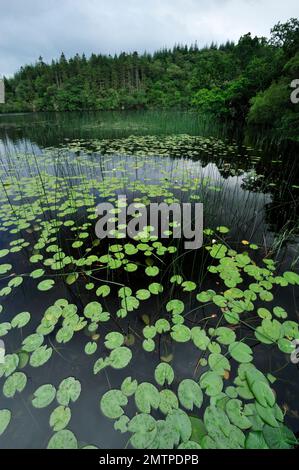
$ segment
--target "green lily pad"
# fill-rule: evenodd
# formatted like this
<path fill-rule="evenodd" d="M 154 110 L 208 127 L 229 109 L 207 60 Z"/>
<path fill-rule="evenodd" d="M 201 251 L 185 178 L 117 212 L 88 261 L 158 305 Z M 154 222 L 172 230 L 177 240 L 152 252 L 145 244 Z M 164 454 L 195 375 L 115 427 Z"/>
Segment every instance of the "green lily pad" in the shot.
<path fill-rule="evenodd" d="M 11 420 L 11 411 L 7 409 L 3 409 L 1 410 L 0 411 L 0 436 L 5 432 Z"/>
<path fill-rule="evenodd" d="M 27 378 L 25 374 L 22 372 L 15 372 L 7 378 L 4 384 L 3 389 L 3 394 L 8 398 L 12 398 L 15 396 L 16 392 L 22 392 L 25 387 L 27 382 Z"/>
<path fill-rule="evenodd" d="M 127 366 L 131 360 L 132 358 L 132 353 L 130 349 L 126 347 L 118 347 L 115 349 L 113 349 L 109 356 L 110 364 L 114 369 L 121 369 Z"/>
<path fill-rule="evenodd" d="M 100 405 L 102 411 L 105 416 L 112 419 L 116 419 L 123 415 L 124 413 L 123 407 L 127 405 L 129 399 L 119 390 L 110 390 L 104 394 L 101 399 Z"/>
<path fill-rule="evenodd" d="M 151 408 L 158 409 L 160 401 L 160 396 L 158 391 L 156 387 L 150 383 L 145 382 L 139 385 L 138 385 L 137 389 L 135 393 L 135 402 L 137 407 L 141 413 L 151 413 Z"/>
<path fill-rule="evenodd" d="M 61 382 L 57 391 L 57 400 L 59 404 L 64 406 L 68 406 L 70 402 L 74 402 L 79 398 L 81 391 L 81 385 L 79 381 L 73 377 L 68 377 Z"/>
<path fill-rule="evenodd" d="M 178 388 L 178 396 L 181 404 L 187 409 L 192 411 L 195 406 L 199 408 L 201 407 L 203 400 L 203 394 L 201 389 L 199 385 L 193 380 L 189 379 L 184 379 L 186 380 L 181 381 Z"/>
<path fill-rule="evenodd" d="M 54 399 L 56 395 L 56 391 L 55 387 L 51 384 L 47 384 L 40 386 L 34 393 L 34 395 L 32 401 L 32 405 L 36 408 L 42 408 L 46 407 L 50 404 L 51 404 Z"/>
<path fill-rule="evenodd" d="M 70 408 L 61 405 L 56 408 L 53 411 L 50 416 L 49 424 L 53 429 L 55 431 L 59 431 L 67 427 L 68 424 L 71 418 L 71 412 Z"/>
<path fill-rule="evenodd" d="M 235 342 L 229 345 L 229 352 L 234 359 L 238 362 L 242 363 L 246 363 L 251 362 L 253 358 L 252 355 L 252 351 L 250 347 L 244 343 L 242 342 Z"/>
<path fill-rule="evenodd" d="M 162 386 L 164 386 L 166 382 L 170 386 L 174 379 L 174 372 L 171 366 L 164 362 L 158 365 L 155 370 L 155 379 L 158 384 Z"/>
<path fill-rule="evenodd" d="M 71 431 L 67 430 L 63 430 L 59 431 L 52 436 L 48 444 L 47 448 L 50 449 L 77 449 L 78 445 L 76 437 Z"/>

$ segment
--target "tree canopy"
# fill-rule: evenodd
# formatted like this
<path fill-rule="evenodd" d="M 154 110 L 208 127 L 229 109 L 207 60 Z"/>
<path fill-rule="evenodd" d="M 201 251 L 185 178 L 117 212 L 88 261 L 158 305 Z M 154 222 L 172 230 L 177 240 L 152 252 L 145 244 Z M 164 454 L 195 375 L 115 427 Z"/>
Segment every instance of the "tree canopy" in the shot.
<path fill-rule="evenodd" d="M 194 109 L 202 113 L 212 114 L 221 119 L 233 119 L 243 122 L 247 119 L 250 124 L 274 125 L 280 128 L 291 123 L 298 123 L 298 107 L 291 102 L 291 81 L 299 77 L 299 19 L 292 18 L 285 23 L 279 23 L 272 28 L 270 39 L 254 37 L 249 33 L 242 36 L 237 43 L 229 42 L 219 45 L 214 44 L 200 49 L 196 44 L 190 46 L 176 45 L 171 49 L 162 49 L 152 54 L 124 53 L 114 56 L 93 54 L 88 58 L 78 54 L 68 60 L 62 52 L 60 59 L 47 64 L 41 56 L 35 64 L 23 66 L 12 78 L 6 79 L 6 104 L 1 107 L 1 112 L 40 111 L 111 110 L 117 109 L 156 108 Z"/>

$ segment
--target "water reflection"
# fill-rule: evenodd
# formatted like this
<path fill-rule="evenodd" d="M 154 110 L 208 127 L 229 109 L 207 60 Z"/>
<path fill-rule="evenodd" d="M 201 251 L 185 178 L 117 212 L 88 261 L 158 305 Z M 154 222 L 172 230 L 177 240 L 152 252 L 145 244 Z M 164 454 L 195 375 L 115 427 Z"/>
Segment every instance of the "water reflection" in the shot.
<path fill-rule="evenodd" d="M 156 126 L 152 119 L 133 118 L 133 124 L 128 117 L 120 127 L 120 115 L 92 116 L 83 114 L 80 118 L 66 115 L 31 115 L 0 117 L 0 150 L 2 178 L 6 178 L 14 170 L 20 178 L 36 175 L 38 165 L 33 165 L 34 158 L 39 159 L 42 170 L 57 177 L 58 188 L 76 189 L 77 180 L 113 181 L 114 177 L 123 179 L 123 187 L 119 188 L 119 194 L 126 192 L 129 200 L 134 197 L 147 198 L 140 184 L 159 186 L 173 191 L 174 197 L 187 201 L 193 194 L 204 204 L 206 227 L 225 225 L 232 228 L 229 241 L 236 248 L 243 239 L 264 245 L 264 252 L 268 253 L 273 245 L 280 247 L 277 258 L 283 268 L 289 267 L 296 260 L 298 245 L 298 187 L 298 170 L 295 163 L 296 147 L 257 148 L 248 146 L 230 138 L 215 147 L 213 140 L 223 138 L 224 129 L 203 130 L 201 135 L 210 138 L 205 147 L 195 141 L 168 149 L 162 148 L 165 155 L 146 155 L 144 147 L 133 139 L 125 155 L 118 155 L 120 150 L 111 153 L 111 147 L 108 141 L 106 150 L 98 151 L 98 141 L 102 138 L 109 139 L 114 136 L 126 138 L 132 134 L 146 135 L 155 133 Z M 118 387 L 121 380 L 130 374 L 140 380 L 150 380 L 159 355 L 154 359 L 143 350 L 137 340 L 133 346 L 133 361 L 125 371 L 111 371 L 95 378 L 92 372 L 93 360 L 82 353 L 88 338 L 84 334 L 75 336 L 71 344 L 60 346 L 57 357 L 51 361 L 48 368 L 28 369 L 29 385 L 20 399 L 11 400 L 1 397 L 0 408 L 10 407 L 16 420 L 11 432 L 2 438 L 2 447 L 45 447 L 51 434 L 48 423 L 49 411 L 32 409 L 30 401 L 33 392 L 41 383 L 52 383 L 57 386 L 62 378 L 73 375 L 81 381 L 85 391 L 73 411 L 72 428 L 82 443 L 92 443 L 103 448 L 122 447 L 126 445 L 127 435 L 115 434 L 112 423 L 93 411 L 99 408 L 99 398 L 108 388 Z M 22 287 L 19 295 L 4 300 L 5 310 L 10 312 L 10 320 L 26 306 L 34 315 L 33 323 L 26 330 L 13 332 L 10 336 L 9 352 L 15 351 L 24 337 L 36 327 L 45 309 L 58 297 L 65 298 L 83 307 L 90 299 L 88 292 L 80 284 L 75 293 L 63 283 L 58 283 L 46 302 L 40 293 L 32 296 L 34 281 L 26 289 Z M 280 403 L 285 404 L 288 424 L 298 431 L 298 366 L 289 364 L 287 356 L 274 352 L 265 354 L 265 347 L 257 345 L 257 366 L 278 376 L 277 390 Z M 187 347 L 182 355 L 181 346 L 166 342 L 161 345 L 164 354 L 173 354 L 176 358 L 175 369 L 177 380 L 187 377 L 194 368 L 194 354 Z M 289 311 L 293 319 L 298 319 L 293 287 L 279 291 L 279 304 Z M 164 132 L 173 134 L 176 129 L 185 134 L 198 135 L 198 123 L 191 120 L 184 121 L 184 126 L 164 127 Z M 124 321 L 124 330 L 140 334 L 144 325 L 141 313 Z M 11 261 L 21 270 L 28 271 L 29 251 L 24 251 L 23 256 L 15 255 Z M 183 258 L 182 272 L 190 272 L 190 265 L 202 266 L 202 252 L 197 257 Z M 163 307 L 151 299 L 145 309 L 149 316 L 163 313 Z M 62 246 L 68 254 L 70 231 L 60 232 Z M 144 278 L 138 274 L 133 278 L 135 289 L 144 287 Z M 111 321 L 104 325 L 102 336 L 116 326 Z M 116 300 L 111 299 L 105 306 L 108 311 L 116 308 Z M 34 233 L 27 233 L 26 237 L 33 245 L 38 239 Z M 212 307 L 203 310 L 202 317 L 214 314 Z M 93 190 L 94 205 L 101 201 L 100 195 Z M 86 222 L 83 209 L 79 216 L 81 225 Z M 0 241 L 4 245 L 10 238 L 6 232 Z M 195 306 L 186 295 L 189 310 Z M 191 324 L 199 318 L 191 315 L 188 320 Z M 198 186 L 198 190 L 190 190 L 190 182 Z M 49 336 L 49 343 L 55 339 L 54 334 Z M 207 287 L 213 281 L 207 277 Z M 113 279 L 120 282 L 115 273 Z"/>

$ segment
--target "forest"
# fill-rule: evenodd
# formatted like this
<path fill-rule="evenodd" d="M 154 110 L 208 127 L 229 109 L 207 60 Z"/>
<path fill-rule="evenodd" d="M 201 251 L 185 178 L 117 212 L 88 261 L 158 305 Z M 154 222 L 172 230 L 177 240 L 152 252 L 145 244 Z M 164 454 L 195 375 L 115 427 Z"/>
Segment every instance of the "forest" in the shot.
<path fill-rule="evenodd" d="M 206 115 L 212 115 L 221 120 L 229 120 L 272 128 L 290 134 L 299 124 L 299 108 L 290 98 L 292 92 L 291 82 L 299 77 L 299 19 L 292 18 L 285 23 L 278 23 L 271 30 L 269 38 L 253 36 L 249 33 L 243 35 L 237 43 L 229 42 L 219 45 L 214 43 L 200 49 L 196 43 L 190 46 L 176 45 L 171 49 L 162 49 L 152 54 L 124 53 L 114 56 L 98 54 L 93 54 L 88 58 L 78 54 L 68 60 L 63 52 L 58 60 L 52 60 L 51 64 L 45 63 L 41 56 L 34 65 L 24 65 L 13 77 L 5 79 L 6 91 L 6 105 L 1 107 L 1 112 L 71 111 L 90 110 L 157 109 L 191 109 Z"/>
<path fill-rule="evenodd" d="M 244 0 L 217 0 L 206 2 L 179 0 L 80 1 L 74 0 L 1 0 L 0 26 L 1 38 L 0 69 L 5 70 L 5 101 L 0 98 L 0 449 L 12 452 L 12 460 L 25 449 L 32 465 L 32 449 L 96 450 L 75 456 L 86 464 L 119 464 L 134 469 L 133 452 L 137 463 L 189 463 L 196 464 L 206 458 L 239 457 L 240 463 L 273 458 L 286 465 L 299 448 L 299 215 L 299 28 L 298 1 Z M 122 458 L 114 460 L 113 452 L 119 448 Z"/>

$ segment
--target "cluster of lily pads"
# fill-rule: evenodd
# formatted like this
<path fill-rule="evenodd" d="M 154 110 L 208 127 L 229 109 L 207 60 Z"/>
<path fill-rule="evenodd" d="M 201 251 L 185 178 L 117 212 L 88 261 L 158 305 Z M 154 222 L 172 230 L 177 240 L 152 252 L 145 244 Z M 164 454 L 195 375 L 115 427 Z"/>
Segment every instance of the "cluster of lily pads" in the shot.
<path fill-rule="evenodd" d="M 214 272 L 225 263 L 236 263 L 235 284 L 242 284 L 244 272 L 254 279 L 247 290 L 231 287 L 232 280 L 230 275 L 224 276 L 224 283 L 230 287 L 219 294 L 213 290 L 201 291 L 197 296 L 198 301 L 204 303 L 211 302 L 222 312 L 216 325 L 224 322 L 229 325 L 205 329 L 199 326 L 187 327 L 184 315 L 184 303 L 177 299 L 170 300 L 165 307 L 171 318 L 158 319 L 156 323 L 143 329 L 145 351 L 155 351 L 154 339 L 159 335 L 169 335 L 177 343 L 191 343 L 201 352 L 197 370 L 193 377 L 178 381 L 171 365 L 166 362 L 160 362 L 154 372 L 155 384 L 148 382 L 139 383 L 131 377 L 126 378 L 119 389 L 108 390 L 101 400 L 101 409 L 106 416 L 115 420 L 114 428 L 122 432 L 131 432 L 131 444 L 137 448 L 265 448 L 290 448 L 297 443 L 295 436 L 283 423 L 284 415 L 276 402 L 276 397 L 272 388 L 275 378 L 270 374 L 266 376 L 253 365 L 254 353 L 244 337 L 237 341 L 236 332 L 229 326 L 247 322 L 241 319 L 246 313 L 255 310 L 254 302 L 258 299 L 268 302 L 273 299 L 271 292 L 274 284 L 285 286 L 289 283 L 298 285 L 299 276 L 292 272 L 287 272 L 282 276 L 274 276 L 274 262 L 268 258 L 264 260 L 266 267 L 260 268 L 253 264 L 248 254 L 238 254 L 222 245 L 206 246 L 214 260 L 220 258 L 219 266 L 211 265 L 209 269 Z M 275 344 L 282 352 L 291 353 L 295 347 L 291 341 L 299 338 L 298 323 L 291 321 L 278 321 L 287 318 L 285 310 L 279 306 L 273 308 L 273 314 L 266 308 L 257 309 L 261 325 L 254 328 L 254 336 L 264 344 Z M 134 398 L 137 413 L 130 418 L 124 413 L 130 397 Z M 109 358 L 96 360 L 94 372 L 97 373 L 111 362 Z M 115 344 L 109 343 L 117 350 L 125 339 L 118 335 Z M 236 373 L 231 377 L 234 361 L 239 366 Z M 128 364 L 129 354 L 124 354 L 124 367 Z"/>
<path fill-rule="evenodd" d="M 94 152 L 102 154 L 94 157 L 78 142 L 68 144 L 67 148 L 47 149 L 41 154 L 10 155 L 1 170 L 2 183 L 0 216 L 4 245 L 0 250 L 0 300 L 0 333 L 9 347 L 0 371 L 3 384 L 2 391 L 7 403 L 26 390 L 28 379 L 39 367 L 47 367 L 52 360 L 59 361 L 59 346 L 71 344 L 77 334 L 89 336 L 81 352 L 90 358 L 90 369 L 99 379 L 112 370 L 124 372 L 141 353 L 153 355 L 153 370 L 146 382 L 130 375 L 121 379 L 117 388 L 111 388 L 99 397 L 98 420 L 114 419 L 114 429 L 127 436 L 130 447 L 139 448 L 292 448 L 298 441 L 284 422 L 284 414 L 276 400 L 274 376 L 256 368 L 253 340 L 267 348 L 274 347 L 289 358 L 295 349 L 294 340 L 299 338 L 298 323 L 289 319 L 285 308 L 274 303 L 273 287 L 298 286 L 299 276 L 292 270 L 277 274 L 275 261 L 265 256 L 258 265 L 253 256 L 261 251 L 258 245 L 244 240 L 238 249 L 232 249 L 228 226 L 218 226 L 204 229 L 205 241 L 201 252 L 205 275 L 187 275 L 180 269 L 181 247 L 171 236 L 171 226 L 168 240 L 152 237 L 148 226 L 133 240 L 126 239 L 120 226 L 115 234 L 116 241 L 97 240 L 94 232 L 96 203 L 104 200 L 116 204 L 110 218 L 117 221 L 120 208 L 118 194 L 127 194 L 136 205 L 159 201 L 166 203 L 202 200 L 222 190 L 220 183 L 188 166 L 174 168 L 171 176 L 151 155 L 175 154 L 188 156 L 188 141 L 192 150 L 197 143 L 198 150 L 232 152 L 221 141 L 185 136 L 160 139 L 148 137 L 92 142 Z M 93 448 L 72 430 L 72 410 L 84 389 L 77 377 L 67 376 L 57 385 L 41 383 L 31 397 L 30 406 L 40 410 L 55 405 L 49 414 L 49 428 L 53 433 L 46 444 L 50 448 Z M 36 293 L 45 309 L 39 318 L 27 311 L 11 314 L 6 304 L 24 288 Z M 187 378 L 177 374 L 175 352 L 179 347 L 179 354 L 192 351 L 196 367 L 186 369 Z M 0 436 L 13 427 L 13 417 L 8 405 L 0 411 Z M 147 150 L 148 159 L 113 160 L 113 154 L 129 155 L 134 144 L 134 156 Z M 18 347 L 10 350 L 8 340 L 17 330 L 21 333 Z M 50 295 L 56 300 L 46 307 Z M 169 354 L 161 353 L 161 344 Z M 142 178 L 135 176 L 140 170 Z"/>
<path fill-rule="evenodd" d="M 105 155 L 116 155 L 159 156 L 186 157 L 192 158 L 203 153 L 210 156 L 216 155 L 220 158 L 228 155 L 235 156 L 239 153 L 238 145 L 234 143 L 227 144 L 221 139 L 199 136 L 193 136 L 186 134 L 179 134 L 177 135 L 168 135 L 164 136 L 148 135 L 143 136 L 137 135 L 132 135 L 126 138 L 93 140 L 89 142 L 89 149 L 86 141 L 78 139 L 68 143 L 68 147 L 73 151 L 77 152 L 82 150 L 91 152 L 95 151 Z"/>

